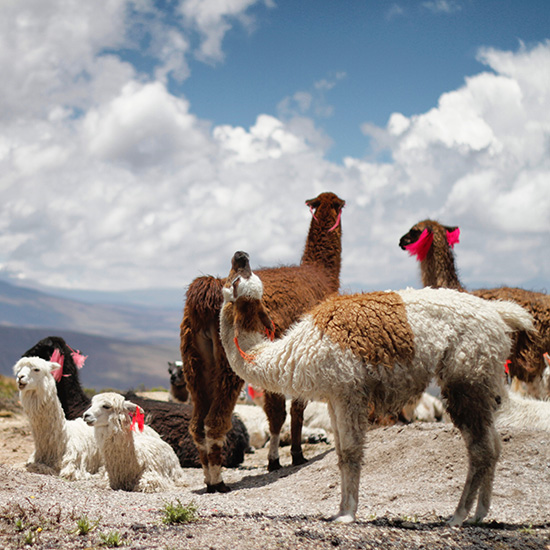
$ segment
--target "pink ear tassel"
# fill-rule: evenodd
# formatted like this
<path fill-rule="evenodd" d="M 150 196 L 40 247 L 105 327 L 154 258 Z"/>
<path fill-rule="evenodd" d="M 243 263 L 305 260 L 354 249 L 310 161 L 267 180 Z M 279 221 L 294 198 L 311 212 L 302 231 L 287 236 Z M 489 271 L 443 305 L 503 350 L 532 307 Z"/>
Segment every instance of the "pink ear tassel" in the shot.
<path fill-rule="evenodd" d="M 315 212 L 312 206 L 309 206 L 310 211 L 313 218 L 317 221 L 318 221 L 316 216 L 315 213 Z"/>
<path fill-rule="evenodd" d="M 53 371 L 52 372 L 52 376 L 56 382 L 60 382 L 63 375 L 63 371 L 64 357 L 58 349 L 56 348 L 52 354 L 50 361 L 51 362 L 59 364 L 61 366 Z"/>
<path fill-rule="evenodd" d="M 331 232 L 337 228 L 339 224 L 341 219 L 342 210 L 341 208 L 338 214 L 337 219 L 334 225 L 327 231 Z"/>
<path fill-rule="evenodd" d="M 455 244 L 459 243 L 460 229 L 458 226 L 455 230 L 451 231 L 447 231 L 446 235 L 447 239 L 447 241 L 450 247 L 453 248 Z"/>
<path fill-rule="evenodd" d="M 405 247 L 411 256 L 417 255 L 417 261 L 423 261 L 426 257 L 429 250 L 433 242 L 433 233 L 425 229 L 424 229 L 417 241 L 405 246 Z"/>
<path fill-rule="evenodd" d="M 71 347 L 72 352 L 71 355 L 75 364 L 78 369 L 80 369 L 83 367 L 86 360 L 88 356 L 85 356 L 81 354 L 79 350 L 74 350 L 73 351 Z"/>

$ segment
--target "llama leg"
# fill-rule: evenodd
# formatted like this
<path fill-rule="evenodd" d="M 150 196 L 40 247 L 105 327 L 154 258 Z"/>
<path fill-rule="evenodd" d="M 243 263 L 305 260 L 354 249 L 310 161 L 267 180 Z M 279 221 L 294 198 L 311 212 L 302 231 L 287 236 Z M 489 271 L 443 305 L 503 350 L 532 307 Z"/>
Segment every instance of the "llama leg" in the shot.
<path fill-rule="evenodd" d="M 480 521 L 487 513 L 490 504 L 494 474 L 500 451 L 500 440 L 493 424 L 493 411 L 496 407 L 496 400 L 492 390 L 496 389 L 489 383 L 476 386 L 461 383 L 450 388 L 444 388 L 443 393 L 448 402 L 448 410 L 453 422 L 460 430 L 466 445 L 468 454 L 468 471 L 462 494 L 455 512 L 449 521 L 450 525 L 457 526 L 462 525 L 472 507 L 476 495 L 479 490 L 478 502 L 475 520 Z"/>
<path fill-rule="evenodd" d="M 341 499 L 339 513 L 330 519 L 340 523 L 349 523 L 354 521 L 357 509 L 361 466 L 363 454 L 364 437 L 368 421 L 362 405 L 349 399 L 346 403 L 333 405 L 331 416 L 335 420 L 334 424 L 337 444 L 338 463 L 341 475 Z"/>
<path fill-rule="evenodd" d="M 280 433 L 286 417 L 285 400 L 283 395 L 266 391 L 264 395 L 264 410 L 268 419 L 270 432 L 270 439 L 268 453 L 268 471 L 274 471 L 281 468 L 279 457 L 279 451 Z"/>
<path fill-rule="evenodd" d="M 302 439 L 302 431 L 304 410 L 307 403 L 300 399 L 293 399 L 291 405 L 291 409 L 290 413 L 291 417 L 291 449 L 292 463 L 294 466 L 303 464 L 307 462 L 303 454 L 301 441 Z"/>

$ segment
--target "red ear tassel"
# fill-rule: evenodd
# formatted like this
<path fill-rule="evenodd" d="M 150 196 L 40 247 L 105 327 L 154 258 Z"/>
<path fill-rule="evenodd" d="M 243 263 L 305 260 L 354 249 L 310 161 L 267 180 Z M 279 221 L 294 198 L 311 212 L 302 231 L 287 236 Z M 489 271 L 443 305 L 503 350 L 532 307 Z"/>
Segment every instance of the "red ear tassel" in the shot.
<path fill-rule="evenodd" d="M 271 340 L 269 341 L 274 341 L 275 337 L 275 326 L 273 321 L 271 321 L 272 325 L 272 329 L 271 330 L 266 327 L 265 330 L 267 337 Z"/>
<path fill-rule="evenodd" d="M 132 416 L 132 419 L 131 430 L 135 430 L 136 425 L 140 432 L 143 432 L 144 428 L 144 415 L 140 408 L 138 406 Z"/>
<path fill-rule="evenodd" d="M 52 354 L 50 361 L 59 364 L 61 367 L 52 371 L 52 375 L 54 379 L 57 383 L 60 382 L 63 375 L 64 355 L 56 348 Z"/>

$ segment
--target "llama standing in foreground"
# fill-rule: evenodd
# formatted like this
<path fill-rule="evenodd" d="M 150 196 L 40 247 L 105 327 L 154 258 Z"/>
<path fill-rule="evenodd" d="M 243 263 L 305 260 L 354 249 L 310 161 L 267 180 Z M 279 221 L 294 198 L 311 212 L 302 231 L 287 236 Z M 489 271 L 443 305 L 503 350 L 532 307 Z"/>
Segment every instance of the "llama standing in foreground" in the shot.
<path fill-rule="evenodd" d="M 399 410 L 408 402 L 422 393 L 434 376 L 440 386 L 452 421 L 460 429 L 468 451 L 469 467 L 463 492 L 450 524 L 460 526 L 468 514 L 479 490 L 475 520 L 479 521 L 487 514 L 490 504 L 494 474 L 501 447 L 499 436 L 494 425 L 494 415 L 502 401 L 507 398 L 502 366 L 510 350 L 512 330 L 529 330 L 532 326 L 531 317 L 522 307 L 510 302 L 491 302 L 448 289 L 429 289 L 336 296 L 328 299 L 309 312 L 278 341 L 270 342 L 263 336 L 271 321 L 262 303 L 262 282 L 250 269 L 247 253 L 237 252 L 232 261 L 232 268 L 224 288 L 224 304 L 220 318 L 221 337 L 230 364 L 237 374 L 254 385 L 307 399 L 327 401 L 329 408 L 341 475 L 341 505 L 335 519 L 341 522 L 352 522 L 356 515 L 364 438 L 368 426 L 369 410 L 373 408 L 378 415 Z"/>
<path fill-rule="evenodd" d="M 26 357 L 19 360 L 13 368 L 20 394 L 21 403 L 30 423 L 35 449 L 27 463 L 27 469 L 32 472 L 60 476 L 70 480 L 85 479 L 98 472 L 101 465 L 101 457 L 96 445 L 93 431 L 81 419 L 67 420 L 56 392 L 56 385 L 52 372 L 61 367 L 57 364 L 49 362 L 37 357 Z"/>
<path fill-rule="evenodd" d="M 84 421 L 94 429 L 96 441 L 102 456 L 112 489 L 118 490 L 150 492 L 167 490 L 183 482 L 183 473 L 176 455 L 171 447 L 150 427 L 141 425 L 139 429 L 144 431 L 134 431 L 132 427 L 132 415 L 139 414 L 143 415 L 143 409 L 116 393 L 107 392 L 93 396 L 90 408 L 83 414 Z"/>
<path fill-rule="evenodd" d="M 529 333 L 519 332 L 514 338 L 514 343 L 508 367 L 510 375 L 527 383 L 529 393 L 537 397 L 550 397 L 550 386 L 543 387 L 542 379 L 545 368 L 544 354 L 550 352 L 550 295 L 517 288 L 500 287 L 502 288 L 474 290 L 470 293 L 485 299 L 497 299 L 514 301 L 529 311 L 534 320 L 535 331 Z M 453 250 L 454 244 L 458 243 L 459 227 L 449 227 L 432 220 L 425 220 L 413 226 L 400 240 L 399 244 L 401 248 L 416 256 L 420 264 L 422 285 L 437 288 L 450 288 L 466 291 L 458 277 Z"/>
<path fill-rule="evenodd" d="M 222 480 L 222 446 L 229 428 L 231 415 L 244 382 L 231 370 L 219 337 L 219 316 L 223 300 L 222 288 L 225 281 L 215 277 L 199 277 L 189 285 L 181 327 L 181 351 L 185 376 L 194 406 L 194 414 L 189 427 L 198 449 L 204 472 L 208 492 L 226 492 L 230 490 Z M 341 215 L 345 202 L 329 191 L 305 202 L 313 213 L 301 265 L 257 270 L 264 285 L 264 302 L 274 322 L 269 328 L 278 337 L 306 311 L 328 296 L 338 291 L 341 260 Z M 270 471 L 280 468 L 278 449 L 281 429 L 286 417 L 284 395 L 266 391 L 264 410 L 269 420 L 270 438 L 267 467 Z M 305 462 L 301 447 L 301 433 L 305 403 L 296 398 L 291 404 L 291 447 L 292 463 L 296 465 Z"/>

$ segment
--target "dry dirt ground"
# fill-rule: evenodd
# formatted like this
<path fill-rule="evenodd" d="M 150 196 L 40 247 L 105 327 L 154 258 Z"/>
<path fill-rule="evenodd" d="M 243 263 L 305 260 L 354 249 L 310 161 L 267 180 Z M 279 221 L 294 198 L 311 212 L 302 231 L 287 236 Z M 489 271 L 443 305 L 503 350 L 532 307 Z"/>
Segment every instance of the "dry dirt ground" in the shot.
<path fill-rule="evenodd" d="M 110 490 L 97 479 L 79 482 L 68 482 L 58 478 L 28 473 L 23 466 L 33 446 L 25 416 L 17 413 L 0 418 L 0 548 L 85 549 L 105 547 L 105 538 L 113 532 L 127 549 L 223 549 L 234 550 L 263 549 L 443 549 L 460 548 L 483 549 L 550 549 L 550 433 L 506 430 L 503 434 L 503 449 L 496 476 L 492 508 L 486 522 L 480 525 L 451 528 L 444 524 L 457 503 L 466 473 L 465 450 L 459 433 L 449 424 L 415 424 L 374 429 L 368 433 L 361 481 L 358 521 L 351 525 L 336 525 L 324 518 L 337 511 L 339 500 L 339 477 L 334 449 L 328 444 L 308 445 L 304 450 L 310 462 L 300 467 L 290 467 L 288 447 L 282 449 L 282 463 L 287 466 L 275 473 L 266 472 L 266 450 L 262 449 L 248 456 L 242 467 L 225 471 L 224 478 L 233 490 L 227 494 L 205 494 L 201 470 L 187 469 L 187 487 L 157 494 L 141 494 Z M 193 502 L 197 509 L 197 520 L 185 524 L 167 525 L 163 523 L 165 505 L 179 503 L 185 506 Z M 85 517 L 95 526 L 86 536 L 78 533 L 78 522 Z"/>

